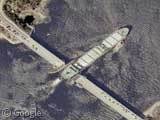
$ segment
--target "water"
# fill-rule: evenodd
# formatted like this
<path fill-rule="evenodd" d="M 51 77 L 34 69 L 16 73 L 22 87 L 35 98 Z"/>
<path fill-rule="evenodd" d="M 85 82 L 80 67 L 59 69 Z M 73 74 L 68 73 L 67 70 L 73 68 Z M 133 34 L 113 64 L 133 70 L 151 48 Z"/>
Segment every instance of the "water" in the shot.
<path fill-rule="evenodd" d="M 94 43 L 94 42 L 95 41 L 87 39 L 99 34 L 106 33 L 106 30 L 107 31 L 111 30 L 110 26 L 111 22 L 108 19 L 108 14 L 107 12 L 102 10 L 103 5 L 99 2 L 99 7 L 96 3 L 96 7 L 93 10 L 89 11 L 85 11 L 81 13 L 79 12 L 71 11 L 67 4 L 62 0 L 52 0 L 50 4 L 49 5 L 49 9 L 51 17 L 51 21 L 49 23 L 45 24 L 38 25 L 35 30 L 35 33 L 32 34 L 32 37 L 36 39 L 37 41 L 43 45 L 53 53 L 59 57 L 67 62 L 71 60 L 69 56 L 68 58 L 70 52 L 76 50 L 80 50 L 84 51 L 84 49 L 88 49 L 90 45 Z M 70 97 L 69 97 L 67 92 L 68 88 L 65 87 L 60 85 L 53 95 L 52 94 L 48 100 L 43 103 L 44 108 L 48 110 L 50 114 L 56 118 L 58 118 L 55 120 L 62 120 L 68 115 L 69 111 L 72 111 L 72 107 Z M 88 76 L 91 80 L 93 82 L 111 95 L 113 96 L 124 104 L 129 108 L 130 108 L 138 114 L 140 114 L 141 113 L 123 100 L 117 95 L 113 92 L 109 90 L 106 86 L 98 82 L 100 80 L 92 79 L 94 78 Z M 58 113 L 46 106 L 51 103 L 55 104 L 64 110 L 65 111 L 58 112 Z M 67 23 L 71 27 L 66 27 L 66 21 L 67 21 L 68 17 L 71 17 L 69 23 Z M 104 70 L 104 65 L 98 69 L 99 72 L 102 67 Z M 104 76 L 105 80 L 106 78 L 111 75 L 108 75 Z M 95 77 L 97 75 L 98 77 L 97 73 L 95 73 Z M 47 34 L 51 34 L 48 37 Z M 117 80 L 115 77 L 113 80 Z M 123 86 L 123 82 L 121 86 Z"/>
<path fill-rule="evenodd" d="M 53 33 L 55 33 L 60 30 L 63 29 L 64 23 L 62 19 L 61 21 L 61 17 L 63 16 L 64 3 L 63 0 L 52 0 L 48 7 L 51 14 L 51 20 L 49 23 L 45 24 L 41 24 L 37 26 L 36 25 L 35 31 L 32 35 L 33 38 L 50 51 L 58 57 L 66 62 L 68 62 L 71 60 L 63 54 L 64 53 L 59 52 L 59 47 L 56 46 L 60 46 L 58 40 L 58 35 L 54 35 Z M 62 84 L 60 84 L 54 92 L 47 100 L 40 103 L 43 108 L 47 110 L 50 115 L 51 116 L 57 120 L 63 120 L 71 110 L 72 106 L 70 104 L 69 96 L 67 96 L 67 88 Z M 53 105 L 55 109 L 48 107 L 52 105 L 52 107 Z M 47 34 L 49 34 L 52 36 L 47 37 Z"/>
<path fill-rule="evenodd" d="M 63 27 L 65 23 L 62 19 L 63 19 L 64 11 L 63 11 L 65 2 L 64 4 L 63 0 L 52 0 L 48 7 L 49 7 L 50 14 L 51 20 L 50 22 L 45 24 L 41 24 L 37 26 L 36 25 L 35 31 L 36 32 L 32 33 L 32 37 L 36 40 L 42 45 L 54 54 L 63 60 L 67 62 L 69 62 L 70 59 L 64 55 L 64 54 L 59 51 L 59 49 L 60 47 L 57 48 L 57 46 L 62 46 L 58 44 L 60 44 L 60 41 L 58 41 L 58 35 L 56 33 L 63 29 Z M 50 34 L 49 38 L 48 36 L 47 38 L 47 34 Z M 54 34 L 55 32 L 55 36 Z"/>

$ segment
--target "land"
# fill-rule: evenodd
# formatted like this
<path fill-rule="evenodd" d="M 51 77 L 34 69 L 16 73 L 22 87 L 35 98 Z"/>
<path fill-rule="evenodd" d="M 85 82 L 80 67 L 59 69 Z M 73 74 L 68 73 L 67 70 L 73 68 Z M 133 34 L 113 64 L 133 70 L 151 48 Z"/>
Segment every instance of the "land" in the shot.
<path fill-rule="evenodd" d="M 160 39 L 159 30 L 160 26 L 159 22 L 160 16 L 159 8 L 160 2 L 157 0 L 153 1 L 147 0 L 138 1 L 138 0 L 131 1 L 127 0 L 114 1 L 110 0 L 104 0 L 100 1 L 94 0 L 90 1 L 86 0 L 52 0 L 49 6 L 54 9 L 50 9 L 52 21 L 47 24 L 38 26 L 36 33 L 41 38 L 40 42 L 44 41 L 52 48 L 56 48 L 61 53 L 70 58 L 75 58 L 74 51 L 81 51 L 78 53 L 82 54 L 90 48 L 97 42 L 97 39 L 90 39 L 106 33 L 110 33 L 123 25 L 130 24 L 134 27 L 128 39 L 124 48 L 115 54 L 110 54 L 105 56 L 94 64 L 88 71 L 94 78 L 105 85 L 110 89 L 120 96 L 126 101 L 140 110 L 144 111 L 156 102 L 160 100 L 160 93 L 159 95 L 160 87 L 160 70 L 159 65 L 160 53 L 159 44 L 160 46 L 159 37 Z M 45 61 L 35 55 L 34 53 L 27 49 L 23 50 L 24 46 L 20 45 L 15 47 L 6 42 L 1 42 L 0 47 L 0 64 L 1 68 L 0 73 L 1 87 L 2 91 L 1 96 L 8 99 L 8 95 L 11 96 L 6 89 L 10 88 L 10 91 L 14 91 L 14 94 L 19 93 L 15 98 L 30 102 L 26 99 L 31 97 L 22 95 L 27 90 L 30 84 L 29 90 L 32 92 L 37 87 L 37 83 L 42 84 L 53 78 L 54 75 L 48 75 L 46 69 L 47 65 Z M 63 83 L 55 90 L 55 94 L 51 95 L 47 100 L 42 101 L 37 105 L 45 114 L 45 118 L 41 119 L 55 120 L 77 120 L 81 119 L 98 120 L 96 119 L 105 120 L 110 120 L 114 119 L 117 120 L 121 119 L 121 116 L 102 103 L 85 91 L 73 86 L 68 86 Z M 21 83 L 26 82 L 28 86 L 24 89 L 20 88 L 15 90 L 15 86 L 11 88 L 16 82 Z M 31 103 L 34 102 L 31 98 Z M 150 112 L 150 114 L 154 117 Z"/>
<path fill-rule="evenodd" d="M 148 115 L 148 119 L 149 118 L 152 120 L 159 120 L 160 118 L 160 102 L 159 101 L 155 103 L 149 107 L 147 107 L 149 108 L 145 110 L 144 113 L 147 117 Z"/>
<path fill-rule="evenodd" d="M 1 87 L 0 85 L 1 92 L 1 96 L 0 101 L 1 99 L 0 106 L 1 111 L 0 114 L 0 118 L 2 119 L 14 119 L 15 116 L 11 117 L 13 116 L 11 115 L 7 117 L 3 114 L 3 110 L 7 109 L 12 110 L 10 109 L 14 110 L 18 109 L 19 110 L 23 110 L 25 107 L 25 110 L 29 110 L 35 108 L 36 108 L 35 101 L 39 101 L 40 100 L 39 98 L 37 99 L 35 98 L 37 94 L 37 90 L 41 91 L 41 86 L 46 82 L 44 78 L 42 81 L 39 81 L 40 79 L 37 77 L 36 77 L 38 81 L 36 82 L 36 80 L 34 80 L 34 85 L 31 79 L 27 80 L 26 82 L 21 79 L 18 80 L 13 82 L 9 79 L 5 80 L 3 76 L 3 75 L 0 77 L 4 79 L 4 81 L 1 81 Z M 39 53 L 43 53 L 44 51 L 50 54 L 50 59 L 54 59 L 49 61 L 55 62 L 57 58 L 42 46 L 40 45 L 35 41 L 24 31 L 14 23 L 14 21 L 4 14 L 3 7 L 4 1 L 0 1 L 0 23 L 1 37 L 4 39 L 8 40 L 10 43 L 15 44 L 19 44 L 25 42 L 27 42 L 27 44 L 26 45 L 34 51 L 36 52 L 39 47 L 42 51 L 42 52 Z M 13 71 L 14 73 L 18 72 L 19 73 L 20 71 L 14 70 Z M 39 71 L 41 68 L 40 66 L 39 68 L 35 68 Z M 26 41 L 29 39 L 31 39 L 32 40 L 28 42 Z M 34 47 L 38 45 L 39 45 L 38 48 L 37 48 Z M 45 55 L 47 54 L 42 54 L 42 56 Z M 23 72 L 24 74 L 24 70 L 20 72 Z M 45 94 L 43 94 L 44 96 L 42 97 L 45 97 Z M 60 63 L 60 61 L 56 62 L 59 63 Z M 8 70 L 6 69 L 4 68 L 4 70 Z M 26 76 L 28 74 L 27 72 Z M 35 92 L 36 94 L 36 95 L 34 94 Z"/>
<path fill-rule="evenodd" d="M 3 9 L 6 15 L 12 19 L 19 27 L 23 28 L 26 32 L 31 33 L 34 28 L 34 26 L 44 22 L 47 21 L 47 17 L 48 13 L 46 12 L 49 12 L 45 9 L 48 2 L 48 0 L 17 0 L 6 0 L 5 5 L 4 3 Z"/>

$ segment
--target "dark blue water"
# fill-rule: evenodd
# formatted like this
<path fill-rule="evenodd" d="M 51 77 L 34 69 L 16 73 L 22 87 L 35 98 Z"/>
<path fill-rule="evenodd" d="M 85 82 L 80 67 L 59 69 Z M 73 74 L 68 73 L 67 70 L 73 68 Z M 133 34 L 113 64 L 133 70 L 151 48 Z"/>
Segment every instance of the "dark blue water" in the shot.
<path fill-rule="evenodd" d="M 56 47 L 58 46 L 62 46 L 62 48 L 65 41 L 63 41 L 59 40 L 59 38 L 57 34 L 63 32 L 63 29 L 65 25 L 65 19 L 69 10 L 68 6 L 65 2 L 64 0 L 52 0 L 50 4 L 49 5 L 49 9 L 51 17 L 51 21 L 49 23 L 45 24 L 38 25 L 35 30 L 35 33 L 32 34 L 32 37 L 49 50 L 63 60 L 67 62 L 68 62 L 72 59 L 69 58 L 63 53 L 58 50 L 61 49 Z M 60 85 L 54 94 L 49 97 L 49 99 L 41 103 L 43 107 L 44 108 L 48 110 L 48 111 L 52 117 L 56 118 L 56 120 L 63 120 L 68 114 L 68 113 L 72 111 L 72 105 L 70 104 L 71 102 L 67 92 L 67 88 L 63 85 Z M 109 89 L 103 84 L 99 82 L 99 80 L 94 79 L 91 75 L 87 74 L 83 74 L 85 75 L 95 84 L 101 88 L 119 101 L 137 114 L 143 117 L 143 114 L 138 110 L 125 101 L 119 96 Z M 48 104 L 50 104 L 52 103 L 56 104 L 59 108 L 63 109 L 63 112 L 58 112 L 54 111 L 48 107 Z M 53 33 L 54 31 L 55 33 L 55 35 L 52 33 L 51 37 L 46 37 L 46 34 L 51 32 L 51 28 Z"/>
<path fill-rule="evenodd" d="M 54 54 L 63 60 L 67 62 L 71 61 L 70 60 L 69 58 L 59 51 L 56 47 L 57 46 L 60 44 L 60 39 L 59 42 L 57 42 L 59 38 L 58 39 L 58 35 L 54 35 L 51 33 L 51 37 L 49 37 L 49 38 L 45 35 L 51 32 L 53 31 L 53 32 L 58 30 L 62 30 L 64 26 L 65 22 L 63 20 L 64 13 L 64 9 L 66 6 L 65 2 L 62 0 L 52 0 L 49 5 L 49 7 L 48 5 L 50 13 L 51 21 L 49 23 L 45 24 L 41 24 L 37 26 L 36 25 L 35 31 L 36 32 L 32 33 L 32 37 L 38 42 Z"/>
<path fill-rule="evenodd" d="M 85 73 L 84 72 L 85 77 L 86 75 L 88 79 L 98 86 L 107 93 L 117 100 L 125 106 L 131 110 L 135 113 L 143 118 L 144 118 L 144 116 L 142 112 L 134 107 L 130 104 L 127 102 L 122 98 L 111 90 L 105 85 L 100 82 L 98 81 L 100 80 L 95 79 L 91 74 Z"/>
<path fill-rule="evenodd" d="M 51 20 L 49 23 L 45 24 L 41 24 L 37 26 L 36 25 L 35 31 L 32 35 L 33 38 L 47 49 L 57 56 L 58 57 L 67 63 L 68 61 L 69 63 L 70 59 L 62 53 L 61 53 L 57 47 L 60 43 L 62 41 L 57 42 L 58 40 L 59 39 L 57 34 L 55 35 L 51 33 L 51 37 L 48 38 L 46 35 L 52 31 L 55 32 L 58 30 L 60 31 L 64 26 L 63 16 L 65 12 L 64 9 L 66 6 L 65 2 L 62 0 L 52 0 L 48 7 L 49 7 L 50 14 L 51 16 Z M 43 108 L 47 110 L 50 115 L 51 116 L 57 120 L 63 120 L 68 114 L 72 109 L 72 107 L 70 103 L 69 97 L 67 94 L 67 89 L 62 83 L 56 90 L 47 100 L 40 103 Z M 50 104 L 55 104 L 58 109 L 62 109 L 64 111 L 58 111 L 51 109 L 48 105 Z"/>

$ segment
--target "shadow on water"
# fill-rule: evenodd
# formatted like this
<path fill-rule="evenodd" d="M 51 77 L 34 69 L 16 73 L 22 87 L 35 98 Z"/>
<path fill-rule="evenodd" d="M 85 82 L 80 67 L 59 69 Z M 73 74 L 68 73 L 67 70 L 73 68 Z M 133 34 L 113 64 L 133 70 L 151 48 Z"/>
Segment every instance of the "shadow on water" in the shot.
<path fill-rule="evenodd" d="M 52 47 L 52 46 L 45 42 L 45 41 L 43 40 L 48 38 L 44 38 L 45 34 L 49 32 L 49 28 L 52 28 L 54 32 L 55 31 L 61 29 L 63 29 L 65 22 L 60 19 L 61 18 L 62 18 L 65 11 L 66 11 L 65 9 L 65 5 L 66 5 L 64 1 L 65 0 L 53 0 L 53 2 L 52 0 L 48 6 L 50 13 L 51 21 L 49 23 L 45 24 L 41 24 L 37 26 L 36 27 L 35 33 L 32 33 L 32 37 L 38 42 L 51 52 L 61 59 L 68 63 L 70 60 L 70 59 L 61 53 L 56 49 Z M 53 37 L 53 39 L 57 39 L 57 37 Z"/>
<path fill-rule="evenodd" d="M 43 40 L 38 36 L 36 34 L 32 34 L 32 38 L 42 45 L 43 46 L 48 50 L 58 57 L 62 60 L 66 62 L 67 64 L 70 60 L 70 59 L 61 53 L 56 49 L 50 46 L 48 43 L 44 42 L 44 40 Z"/>
<path fill-rule="evenodd" d="M 145 117 L 141 111 L 134 107 L 130 104 L 124 100 L 118 95 L 111 90 L 105 85 L 100 82 L 94 78 L 91 74 L 87 73 L 81 73 L 84 75 L 92 82 L 95 84 L 110 95 L 121 103 L 125 106 L 131 110 L 135 113 L 142 118 L 144 118 Z"/>

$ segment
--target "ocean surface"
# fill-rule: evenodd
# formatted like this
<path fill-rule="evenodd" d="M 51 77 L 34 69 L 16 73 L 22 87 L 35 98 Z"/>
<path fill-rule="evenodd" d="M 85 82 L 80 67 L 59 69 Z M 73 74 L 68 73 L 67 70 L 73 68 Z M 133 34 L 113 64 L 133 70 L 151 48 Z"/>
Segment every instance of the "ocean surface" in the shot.
<path fill-rule="evenodd" d="M 160 45 L 159 38 L 160 38 L 159 31 L 160 25 L 159 21 L 160 12 L 159 8 L 160 2 L 157 0 L 153 1 L 147 0 L 136 1 L 122 0 L 118 1 L 114 0 L 103 0 L 99 1 L 95 0 L 52 0 L 48 7 L 50 12 L 51 20 L 49 23 L 43 24 L 36 26 L 35 33 L 31 34 L 34 38 L 48 49 L 65 61 L 66 63 L 82 54 L 95 45 L 98 41 L 96 37 L 100 35 L 111 33 L 118 28 L 128 24 L 133 26 L 133 29 L 130 34 L 125 45 L 118 53 L 106 55 L 99 60 L 87 70 L 85 75 L 91 74 L 90 75 L 99 82 L 94 82 L 99 85 L 103 84 L 102 88 L 112 90 L 111 94 L 119 96 L 119 100 L 123 99 L 127 103 L 123 103 L 129 107 L 130 105 L 135 107 L 137 112 L 145 110 L 150 105 L 156 101 L 160 100 L 160 96 L 159 92 L 160 88 L 160 72 L 159 61 L 160 57 L 159 46 Z M 94 98 L 85 91 L 72 86 L 71 88 L 63 83 L 57 90 L 48 100 L 43 102 L 44 109 L 48 109 L 51 113 L 49 114 L 57 120 L 70 119 L 75 120 L 79 118 L 84 119 L 86 115 L 87 117 L 93 120 L 106 120 L 106 116 L 110 116 L 107 120 L 114 118 L 118 120 L 119 115 L 111 110 L 107 107 L 102 105 L 99 101 Z M 56 109 L 51 110 L 50 108 L 45 108 L 49 104 L 54 104 Z M 93 103 L 95 107 L 93 112 Z"/>

